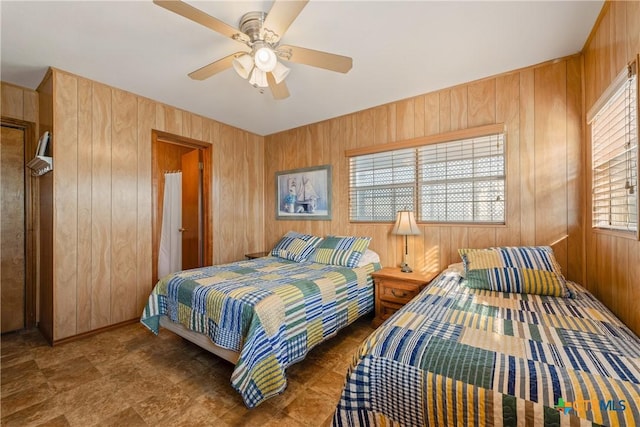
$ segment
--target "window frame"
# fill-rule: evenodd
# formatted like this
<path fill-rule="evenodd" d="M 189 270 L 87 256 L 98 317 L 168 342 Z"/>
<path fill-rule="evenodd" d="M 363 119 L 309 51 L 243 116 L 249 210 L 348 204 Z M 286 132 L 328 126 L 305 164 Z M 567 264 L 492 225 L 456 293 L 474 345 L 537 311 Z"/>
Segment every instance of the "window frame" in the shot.
<path fill-rule="evenodd" d="M 394 219 L 365 218 L 361 219 L 355 218 L 353 214 L 356 208 L 353 204 L 355 189 L 352 182 L 354 174 L 352 163 L 352 158 L 366 155 L 393 152 L 409 149 L 413 150 L 413 160 L 415 167 L 415 175 L 413 181 L 409 184 L 412 188 L 412 193 L 411 201 L 413 209 L 417 212 L 418 222 L 428 224 L 438 224 L 442 226 L 457 226 L 463 224 L 471 226 L 494 227 L 504 227 L 507 223 L 507 187 L 508 183 L 507 174 L 507 137 L 504 122 L 433 135 L 380 145 L 345 150 L 345 155 L 348 159 L 349 177 L 348 189 L 349 203 L 349 222 L 354 223 L 382 223 L 393 222 Z M 425 147 L 435 144 L 453 142 L 485 137 L 500 134 L 502 143 L 501 156 L 503 174 L 498 177 L 502 185 L 503 207 L 502 218 L 497 221 L 489 220 L 475 220 L 463 219 L 459 221 L 453 220 L 438 221 L 430 219 L 421 219 L 422 204 L 419 193 L 424 181 L 420 176 L 421 161 L 419 152 L 421 147 Z M 395 208 L 400 209 L 406 207 L 403 204 L 399 205 L 391 204 Z M 389 187 L 398 186 L 393 182 Z M 478 177 L 471 177 L 472 182 Z"/>
<path fill-rule="evenodd" d="M 640 197 L 638 197 L 638 162 L 640 158 L 640 115 L 639 111 L 640 103 L 640 79 L 638 79 L 637 61 L 632 61 L 614 79 L 608 87 L 588 111 L 586 119 L 588 128 L 590 156 L 589 160 L 590 186 L 589 210 L 590 226 L 594 232 L 636 239 L 640 239 Z M 635 185 L 634 190 L 635 194 L 635 229 L 612 226 L 603 226 L 601 222 L 596 224 L 596 205 L 596 167 L 594 155 L 596 148 L 593 132 L 594 132 L 593 123 L 601 112 L 619 92 L 631 79 L 635 79 L 634 87 L 635 91 L 635 135 L 629 138 L 625 132 L 626 141 L 632 141 L 635 136 L 635 150 L 630 150 L 635 156 Z M 612 155 L 606 161 L 613 161 L 617 157 Z M 611 222 L 612 213 L 609 213 L 609 222 Z M 610 195 L 609 202 L 615 197 Z M 601 158 L 598 164 L 602 164 Z"/>

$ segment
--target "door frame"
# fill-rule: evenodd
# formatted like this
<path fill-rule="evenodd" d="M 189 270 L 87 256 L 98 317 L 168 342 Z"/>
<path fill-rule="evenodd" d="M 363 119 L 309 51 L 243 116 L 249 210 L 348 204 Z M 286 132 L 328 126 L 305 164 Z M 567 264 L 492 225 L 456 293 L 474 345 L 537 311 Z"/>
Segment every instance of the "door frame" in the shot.
<path fill-rule="evenodd" d="M 23 169 L 25 176 L 24 203 L 25 213 L 24 229 L 25 235 L 25 311 L 24 328 L 28 329 L 36 326 L 38 319 L 37 312 L 38 306 L 37 302 L 39 277 L 38 263 L 39 255 L 39 180 L 27 172 L 26 164 L 35 152 L 37 144 L 35 123 L 6 117 L 0 117 L 0 125 L 15 128 L 22 129 L 24 133 L 24 158 Z"/>
<path fill-rule="evenodd" d="M 213 258 L 213 226 L 211 206 L 212 172 L 212 159 L 213 147 L 210 143 L 153 129 L 152 134 L 152 285 L 158 281 L 158 270 L 157 266 L 158 260 L 159 240 L 158 231 L 162 225 L 158 223 L 158 208 L 159 204 L 158 195 L 159 175 L 164 172 L 158 169 L 158 147 L 160 143 L 174 144 L 195 149 L 203 150 L 202 191 L 202 217 L 203 259 L 203 266 L 211 265 Z"/>

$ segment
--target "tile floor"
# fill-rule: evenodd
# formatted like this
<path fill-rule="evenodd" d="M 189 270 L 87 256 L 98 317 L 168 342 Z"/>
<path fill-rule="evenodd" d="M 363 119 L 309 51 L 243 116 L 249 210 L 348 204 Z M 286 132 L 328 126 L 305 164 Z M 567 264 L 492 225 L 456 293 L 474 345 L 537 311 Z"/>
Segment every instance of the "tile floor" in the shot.
<path fill-rule="evenodd" d="M 164 329 L 157 337 L 140 324 L 135 324 L 50 348 L 37 330 L 5 334 L 0 340 L 0 425 L 5 426 L 155 426 L 159 425 L 188 426 L 326 426 L 331 424 L 331 418 L 340 394 L 353 353 L 361 341 L 373 331 L 370 325 L 371 317 L 365 316 L 341 331 L 338 335 L 314 348 L 305 360 L 288 368 L 288 387 L 283 393 L 250 410 L 230 384 L 232 365 Z"/>

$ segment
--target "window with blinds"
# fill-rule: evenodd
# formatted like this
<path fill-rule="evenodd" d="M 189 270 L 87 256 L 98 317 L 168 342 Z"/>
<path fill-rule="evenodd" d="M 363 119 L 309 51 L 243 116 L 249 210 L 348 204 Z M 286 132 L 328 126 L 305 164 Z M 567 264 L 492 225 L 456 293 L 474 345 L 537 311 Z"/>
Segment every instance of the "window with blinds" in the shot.
<path fill-rule="evenodd" d="M 638 172 L 638 129 L 637 72 L 634 64 L 616 79 L 611 87 L 595 105 L 595 109 L 588 117 L 591 127 L 592 153 L 592 227 L 599 228 L 635 232 L 638 230 L 637 176 Z"/>
<path fill-rule="evenodd" d="M 355 156 L 350 158 L 350 221 L 394 221 L 397 211 L 405 209 L 417 211 L 418 220 L 426 222 L 460 222 L 505 223 L 505 156 L 504 133 L 430 144 L 416 147 Z"/>
<path fill-rule="evenodd" d="M 481 137 L 424 146 L 418 149 L 418 167 L 420 172 L 418 184 L 418 191 L 420 203 L 419 220 L 433 222 L 464 222 L 505 223 L 505 162 L 503 133 Z"/>
<path fill-rule="evenodd" d="M 396 211 L 404 209 L 413 209 L 415 205 L 416 159 L 416 150 L 412 148 L 352 157 L 350 163 L 350 220 L 355 221 L 395 221 Z"/>

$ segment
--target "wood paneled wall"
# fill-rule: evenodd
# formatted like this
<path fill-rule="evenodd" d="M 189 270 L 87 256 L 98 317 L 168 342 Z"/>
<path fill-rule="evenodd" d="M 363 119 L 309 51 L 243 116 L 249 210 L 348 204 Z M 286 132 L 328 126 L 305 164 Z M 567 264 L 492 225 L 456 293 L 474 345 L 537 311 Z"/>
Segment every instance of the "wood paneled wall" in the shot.
<path fill-rule="evenodd" d="M 41 311 L 54 318 L 51 338 L 58 340 L 138 317 L 151 287 L 151 128 L 212 143 L 214 147 L 212 192 L 213 264 L 241 259 L 244 253 L 271 248 L 284 233 L 291 229 L 320 235 L 333 234 L 372 235 L 371 247 L 380 253 L 384 265 L 397 265 L 402 258 L 402 240 L 389 234 L 392 223 L 351 224 L 348 219 L 348 162 L 344 150 L 494 123 L 504 123 L 507 130 L 507 225 L 498 227 L 421 225 L 422 236 L 411 239 L 410 264 L 423 271 L 439 270 L 458 259 L 457 248 L 497 245 L 546 244 L 562 239 L 554 247 L 567 277 L 584 284 L 640 335 L 640 243 L 634 239 L 590 231 L 589 138 L 584 115 L 620 69 L 640 52 L 640 2 L 607 2 L 582 54 L 376 107 L 341 117 L 271 135 L 264 138 L 221 123 L 54 69 L 52 102 L 41 96 L 39 107 L 34 92 L 2 82 L 2 115 L 36 123 L 40 107 L 40 130 L 54 126 L 54 173 L 45 176 L 54 193 L 41 195 L 44 200 L 53 195 L 49 238 L 54 246 L 52 304 Z M 332 163 L 333 167 L 333 219 L 329 221 L 275 221 L 275 171 Z M 43 111 L 53 109 L 51 124 L 42 122 Z"/>
<path fill-rule="evenodd" d="M 507 154 L 507 225 L 503 226 L 420 225 L 422 236 L 410 239 L 410 265 L 422 271 L 437 271 L 459 260 L 457 248 L 502 245 L 550 244 L 561 239 L 554 247 L 567 277 L 579 281 L 583 280 L 582 232 L 581 208 L 583 201 L 581 149 L 581 56 L 562 59 L 377 107 L 326 121 L 267 136 L 265 142 L 266 222 L 265 235 L 268 249 L 289 229 L 323 236 L 327 234 L 372 236 L 371 248 L 381 254 L 382 265 L 398 265 L 402 258 L 403 245 L 399 237 L 389 235 L 393 223 L 349 223 L 348 166 L 345 150 L 402 140 L 488 124 L 504 123 L 506 128 Z M 275 171 L 314 166 L 324 164 L 333 164 L 332 221 L 289 221 L 275 220 Z"/>
<path fill-rule="evenodd" d="M 38 94 L 36 91 L 0 81 L 0 116 L 34 123 L 38 123 Z"/>
<path fill-rule="evenodd" d="M 624 237 L 611 233 L 594 231 L 591 227 L 591 198 L 587 197 L 585 210 L 586 220 L 586 227 L 585 239 L 587 275 L 586 286 L 638 335 L 640 335 L 640 242 L 633 236 Z M 640 2 L 607 1 L 583 50 L 584 57 L 585 105 L 584 111 L 588 111 L 620 71 L 640 54 Z M 585 167 L 588 189 L 591 178 L 590 169 L 591 143 L 589 127 L 585 127 Z"/>
<path fill-rule="evenodd" d="M 153 129 L 213 144 L 212 163 L 213 175 L 212 192 L 213 264 L 243 259 L 244 253 L 256 251 L 263 248 L 263 150 L 264 138 L 109 86 L 58 70 L 53 70 L 53 234 L 53 341 L 138 318 L 152 288 L 152 190 L 151 137 Z"/>

